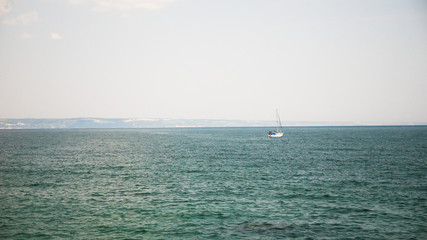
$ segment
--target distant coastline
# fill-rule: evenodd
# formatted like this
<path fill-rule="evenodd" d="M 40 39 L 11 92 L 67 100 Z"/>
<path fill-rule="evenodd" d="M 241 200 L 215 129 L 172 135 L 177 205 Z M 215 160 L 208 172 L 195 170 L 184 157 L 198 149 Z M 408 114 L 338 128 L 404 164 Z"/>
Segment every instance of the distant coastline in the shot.
<path fill-rule="evenodd" d="M 256 121 L 244 120 L 229 120 L 207 119 L 172 119 L 138 118 L 69 118 L 59 119 L 37 118 L 9 119 L 0 119 L 0 129 L 68 129 L 91 128 L 175 128 L 208 127 L 266 127 L 275 125 L 275 121 L 260 120 Z M 312 126 L 394 126 L 398 125 L 411 126 L 427 125 L 427 122 L 399 122 L 395 123 L 367 122 L 337 122 L 293 121 L 284 121 L 283 127 Z"/>

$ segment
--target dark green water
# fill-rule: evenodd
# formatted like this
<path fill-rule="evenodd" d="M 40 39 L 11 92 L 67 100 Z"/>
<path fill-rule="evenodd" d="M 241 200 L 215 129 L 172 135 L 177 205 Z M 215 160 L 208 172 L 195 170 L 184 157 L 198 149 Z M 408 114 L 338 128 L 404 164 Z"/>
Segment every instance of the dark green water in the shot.
<path fill-rule="evenodd" d="M 268 139 L 268 129 L 257 128 L 87 130 L 0 130 L 0 239 L 97 239 L 279 239 L 290 238 L 313 239 L 427 239 L 427 127 L 344 127 L 302 128 L 285 128 L 285 137 L 280 139 Z"/>

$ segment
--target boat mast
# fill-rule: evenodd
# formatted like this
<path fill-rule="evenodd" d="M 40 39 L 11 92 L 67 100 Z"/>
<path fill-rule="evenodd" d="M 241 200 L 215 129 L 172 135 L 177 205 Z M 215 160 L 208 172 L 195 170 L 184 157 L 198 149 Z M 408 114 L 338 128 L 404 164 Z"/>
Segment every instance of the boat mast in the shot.
<path fill-rule="evenodd" d="M 281 131 L 281 123 L 280 116 L 279 116 L 277 108 L 276 109 L 276 122 L 277 126 L 276 131 L 279 132 L 279 126 Z"/>

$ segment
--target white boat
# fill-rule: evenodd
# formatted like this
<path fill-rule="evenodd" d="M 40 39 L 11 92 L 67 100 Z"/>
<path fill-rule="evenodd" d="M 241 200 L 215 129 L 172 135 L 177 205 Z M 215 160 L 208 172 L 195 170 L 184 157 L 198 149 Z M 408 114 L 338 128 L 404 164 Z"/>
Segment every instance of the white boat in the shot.
<path fill-rule="evenodd" d="M 269 132 L 268 136 L 272 138 L 279 138 L 283 136 L 283 133 L 281 124 L 280 117 L 278 113 L 278 111 L 276 108 L 276 130 L 274 131 L 269 131 Z"/>

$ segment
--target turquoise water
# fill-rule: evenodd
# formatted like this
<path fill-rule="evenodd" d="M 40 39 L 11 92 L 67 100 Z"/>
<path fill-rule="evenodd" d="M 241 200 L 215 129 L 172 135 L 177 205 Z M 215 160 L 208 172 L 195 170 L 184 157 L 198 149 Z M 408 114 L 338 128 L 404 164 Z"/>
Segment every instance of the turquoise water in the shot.
<path fill-rule="evenodd" d="M 313 239 L 339 239 L 348 238 L 371 239 L 427 239 L 427 127 L 326 127 L 318 128 L 294 127 L 285 129 L 284 138 L 268 139 L 268 128 L 156 129 L 88 130 L 0 130 L 0 239 L 97 239 L 277 239 L 290 238 Z"/>

